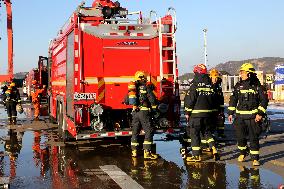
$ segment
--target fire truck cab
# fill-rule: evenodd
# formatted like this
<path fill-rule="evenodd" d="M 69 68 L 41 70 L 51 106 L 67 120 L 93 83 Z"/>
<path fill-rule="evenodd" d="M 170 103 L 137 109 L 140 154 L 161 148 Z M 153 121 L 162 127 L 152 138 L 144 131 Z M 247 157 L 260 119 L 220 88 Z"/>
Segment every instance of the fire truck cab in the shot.
<path fill-rule="evenodd" d="M 143 16 L 141 11 L 135 12 L 130 12 L 125 8 L 121 7 L 119 2 L 113 2 L 109 0 L 96 0 L 91 7 L 85 7 L 84 3 L 79 6 L 59 31 L 57 37 L 51 40 L 49 47 L 49 84 L 48 89 L 49 97 L 50 115 L 58 123 L 60 136 L 65 140 L 69 137 L 80 139 L 131 136 L 131 113 L 132 107 L 123 103 L 128 91 L 128 83 L 133 81 L 135 72 L 139 70 L 145 71 L 156 95 L 160 102 L 159 106 L 160 116 L 155 118 L 157 128 L 179 127 L 180 104 L 177 80 L 178 76 L 175 35 L 176 29 L 176 17 L 174 8 L 169 8 L 168 12 L 164 17 L 158 18 L 156 13 L 152 11 L 147 18 Z"/>

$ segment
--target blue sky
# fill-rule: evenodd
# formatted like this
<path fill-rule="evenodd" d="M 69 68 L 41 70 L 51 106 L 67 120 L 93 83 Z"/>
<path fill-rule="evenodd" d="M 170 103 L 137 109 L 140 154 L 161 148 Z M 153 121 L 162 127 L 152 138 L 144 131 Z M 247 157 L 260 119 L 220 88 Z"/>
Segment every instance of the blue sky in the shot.
<path fill-rule="evenodd" d="M 121 5 L 132 11 L 142 10 L 146 15 L 151 10 L 155 10 L 161 17 L 165 14 L 168 7 L 172 6 L 176 8 L 177 12 L 178 29 L 177 34 L 177 47 L 179 59 L 179 65 L 180 73 L 190 72 L 195 64 L 202 63 L 203 59 L 203 29 L 208 28 L 208 64 L 212 67 L 217 64 L 232 60 L 243 60 L 243 59 L 273 56 L 280 57 L 284 57 L 284 13 L 283 9 L 284 5 L 284 0 L 237 0 L 233 1 L 223 0 L 120 0 Z M 14 49 L 15 65 L 15 72 L 24 71 L 28 71 L 37 65 L 37 56 L 42 55 L 46 56 L 49 40 L 56 36 L 57 32 L 73 11 L 81 1 L 75 0 L 57 0 L 12 0 L 13 4 Z M 0 42 L 0 74 L 5 73 L 7 68 L 6 42 L 6 23 L 4 7 L 0 8 L 0 36 L 2 39 Z M 87 0 L 86 4 L 91 6 L 92 0 Z"/>

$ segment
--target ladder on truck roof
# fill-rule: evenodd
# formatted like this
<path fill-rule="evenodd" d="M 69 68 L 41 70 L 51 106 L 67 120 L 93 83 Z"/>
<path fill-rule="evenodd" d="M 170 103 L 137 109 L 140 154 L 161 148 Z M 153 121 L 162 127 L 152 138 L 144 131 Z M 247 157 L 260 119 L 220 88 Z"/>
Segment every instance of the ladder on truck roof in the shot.
<path fill-rule="evenodd" d="M 176 36 L 175 36 L 177 25 L 176 16 L 176 12 L 174 8 L 170 7 L 168 10 L 167 15 L 171 15 L 171 20 L 163 20 L 160 16 L 159 21 L 159 39 L 160 59 L 160 75 L 161 79 L 166 78 L 173 77 L 173 86 L 163 86 L 161 81 L 160 88 L 160 94 L 162 93 L 163 89 L 164 88 L 168 88 L 173 89 L 173 93 L 176 94 L 176 91 L 175 84 L 177 81 L 177 70 L 176 49 Z M 167 63 L 172 63 L 173 67 L 172 68 L 172 73 L 164 73 L 164 64 L 166 64 Z M 163 52 L 166 52 L 164 51 L 172 52 L 172 58 L 170 59 L 164 59 L 163 56 Z M 163 38 L 166 38 L 171 39 L 171 43 L 167 46 L 163 46 Z M 163 24 L 162 21 L 167 21 L 171 23 L 171 24 L 165 23 L 167 24 Z M 167 27 L 169 28 L 167 31 Z M 164 57 L 168 57 L 170 56 L 166 56 Z"/>

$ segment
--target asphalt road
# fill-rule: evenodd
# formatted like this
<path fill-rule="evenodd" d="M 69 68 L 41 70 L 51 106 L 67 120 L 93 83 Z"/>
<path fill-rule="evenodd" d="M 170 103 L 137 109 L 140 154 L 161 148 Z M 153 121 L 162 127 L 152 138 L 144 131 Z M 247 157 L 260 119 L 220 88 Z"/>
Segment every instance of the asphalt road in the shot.
<path fill-rule="evenodd" d="M 282 130 L 284 126 L 282 118 L 283 111 L 272 110 L 270 114 L 274 117 L 272 121 L 272 132 L 267 139 L 261 139 L 262 148 L 261 157 L 262 166 L 254 168 L 249 160 L 241 164 L 236 162 L 237 153 L 233 129 L 230 125 L 226 125 L 226 139 L 220 142 L 221 160 L 217 162 L 211 161 L 211 153 L 204 153 L 203 157 L 206 161 L 199 163 L 188 163 L 183 160 L 179 153 L 180 144 L 176 137 L 169 137 L 165 134 L 154 135 L 157 146 L 157 151 L 162 157 L 155 161 L 144 161 L 143 157 L 131 158 L 131 150 L 128 142 L 116 140 L 84 141 L 76 141 L 64 143 L 58 139 L 56 125 L 49 123 L 47 116 L 42 116 L 40 121 L 32 121 L 32 110 L 29 105 L 25 105 L 25 113 L 19 116 L 18 126 L 8 126 L 6 122 L 6 111 L 0 107 L 0 179 L 1 184 L 9 183 L 11 188 L 124 188 L 130 189 L 135 188 L 219 188 L 277 188 L 284 183 L 284 137 Z M 44 108 L 42 114 L 47 114 Z"/>

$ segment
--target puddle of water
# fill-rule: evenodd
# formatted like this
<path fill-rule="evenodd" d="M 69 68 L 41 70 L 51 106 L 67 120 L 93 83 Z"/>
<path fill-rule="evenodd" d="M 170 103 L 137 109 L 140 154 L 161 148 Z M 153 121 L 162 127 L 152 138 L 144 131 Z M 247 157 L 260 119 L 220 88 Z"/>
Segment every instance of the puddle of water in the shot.
<path fill-rule="evenodd" d="M 227 187 L 230 188 L 235 188 L 236 185 L 240 188 L 265 188 L 263 189 L 270 188 L 278 188 L 279 184 L 283 184 L 283 178 L 276 174 L 268 170 L 250 167 L 240 166 L 228 164 L 225 169 L 226 175 L 226 180 L 228 184 Z"/>
<path fill-rule="evenodd" d="M 145 188 L 236 188 L 244 186 L 250 188 L 274 188 L 284 181 L 280 176 L 267 170 L 261 169 L 255 170 L 251 168 L 241 167 L 234 165 L 219 163 L 204 163 L 188 164 L 183 161 L 179 155 L 178 141 L 173 141 L 167 142 L 161 141 L 157 141 L 157 150 L 163 158 L 156 161 L 145 161 L 141 158 L 132 159 L 130 156 L 130 148 L 126 146 L 117 145 L 106 147 L 101 147 L 94 150 L 95 143 L 83 143 L 64 147 L 54 146 L 47 146 L 46 143 L 54 135 L 50 133 L 33 132 L 29 131 L 22 135 L 18 133 L 8 133 L 2 132 L 1 137 L 6 134 L 10 139 L 5 142 L 5 150 L 9 155 L 4 157 L 2 161 L 3 169 L 3 176 L 7 176 L 11 178 L 11 188 L 34 188 L 42 186 L 46 188 L 91 188 L 94 186 L 105 188 L 114 188 L 118 186 L 98 167 L 104 165 L 115 165 L 125 172 Z M 58 143 L 51 142 L 48 144 L 56 144 Z M 6 147 L 10 144 L 10 150 Z"/>
<path fill-rule="evenodd" d="M 163 157 L 156 161 L 144 161 L 142 157 L 133 159 L 130 157 L 131 151 L 130 147 L 121 145 L 116 141 L 112 141 L 113 146 L 107 145 L 99 145 L 99 142 L 72 142 L 65 146 L 56 139 L 57 134 L 52 131 L 37 132 L 27 131 L 23 133 L 12 131 L 5 129 L 0 129 L 0 138 L 4 138 L 4 143 L 0 150 L 8 154 L 1 160 L 0 169 L 0 175 L 10 177 L 11 188 L 92 188 L 96 187 L 101 188 L 118 188 L 117 184 L 103 171 L 98 167 L 105 165 L 115 165 L 135 180 L 145 188 L 242 188 L 277 188 L 279 184 L 284 184 L 283 178 L 273 172 L 263 169 L 255 169 L 248 167 L 239 167 L 236 165 L 210 162 L 204 163 L 188 164 L 184 162 L 179 153 L 180 144 L 178 140 L 170 141 L 163 141 L 164 135 L 156 135 L 157 152 Z"/>
<path fill-rule="evenodd" d="M 283 183 L 283 179 L 277 175 L 269 171 L 262 169 L 254 168 L 250 168 L 242 166 L 239 167 L 236 165 L 214 163 L 213 161 L 209 163 L 202 163 L 188 164 L 186 167 L 188 177 L 186 179 L 186 184 L 183 188 L 265 188 L 263 189 L 270 188 L 278 188 L 279 184 Z"/>
<path fill-rule="evenodd" d="M 24 112 L 21 114 L 17 113 L 17 119 L 21 120 L 26 119 L 33 119 L 33 116 L 34 112 L 32 108 L 32 105 L 23 105 Z M 46 104 L 42 104 L 44 105 L 41 105 L 40 114 L 42 116 L 47 116 L 48 114 L 48 108 Z M 0 118 L 6 121 L 7 117 L 7 113 L 4 107 L 0 107 Z"/>
<path fill-rule="evenodd" d="M 183 180 L 179 188 L 277 188 L 279 185 L 284 183 L 284 179 L 280 176 L 268 170 L 260 168 L 242 167 L 232 164 L 225 164 L 224 162 L 218 163 L 213 162 L 195 163 L 185 163 L 179 154 L 179 147 L 181 146 L 178 141 L 169 141 L 165 142 L 161 141 L 156 141 L 157 145 L 157 151 L 167 162 L 172 162 L 178 166 L 182 170 L 187 170 L 182 175 Z M 162 136 L 156 136 L 156 140 L 164 137 Z"/>

